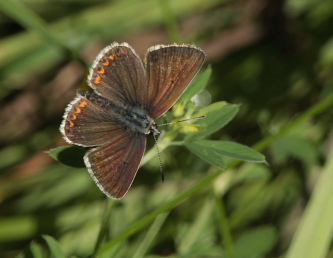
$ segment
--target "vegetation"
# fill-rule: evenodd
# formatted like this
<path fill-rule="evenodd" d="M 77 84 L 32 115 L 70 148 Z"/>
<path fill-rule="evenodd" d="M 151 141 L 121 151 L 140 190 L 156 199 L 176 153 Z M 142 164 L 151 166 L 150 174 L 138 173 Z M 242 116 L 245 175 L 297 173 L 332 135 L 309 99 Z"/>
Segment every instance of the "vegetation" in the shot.
<path fill-rule="evenodd" d="M 1 29 L 0 48 L 0 148 L 0 257 L 215 257 L 238 258 L 284 257 L 289 258 L 333 258 L 332 240 L 333 224 L 333 153 L 332 149 L 333 101 L 333 0 L 286 1 L 266 0 L 231 1 L 223 0 L 170 0 L 58 1 L 32 0 L 22 1 L 0 0 Z M 142 58 L 147 48 L 157 44 L 179 43 L 196 44 L 208 54 L 204 67 L 175 106 L 158 120 L 158 124 L 204 115 L 208 118 L 161 127 L 163 134 L 158 140 L 166 182 L 161 182 L 158 159 L 153 137 L 148 137 L 147 151 L 132 187 L 126 196 L 119 201 L 107 199 L 94 183 L 82 163 L 83 149 L 67 147 L 58 130 L 65 107 L 74 97 L 76 89 L 87 88 L 85 78 L 89 67 L 98 52 L 113 41 L 130 43 Z"/>

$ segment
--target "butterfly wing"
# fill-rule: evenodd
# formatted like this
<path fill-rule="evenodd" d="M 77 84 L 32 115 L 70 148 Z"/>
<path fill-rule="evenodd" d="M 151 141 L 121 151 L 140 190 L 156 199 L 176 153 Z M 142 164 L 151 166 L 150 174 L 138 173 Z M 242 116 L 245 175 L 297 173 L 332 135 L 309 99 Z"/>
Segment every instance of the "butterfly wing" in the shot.
<path fill-rule="evenodd" d="M 70 143 L 87 147 L 99 146 L 87 152 L 84 158 L 84 161 L 92 177 L 103 192 L 111 198 L 119 199 L 124 196 L 130 187 L 135 176 L 144 153 L 146 144 L 146 138 L 144 134 L 140 133 L 136 133 L 125 129 L 116 118 L 117 116 L 112 109 L 105 107 L 105 99 L 95 93 L 87 92 L 80 92 L 77 96 L 68 106 L 65 113 L 63 122 L 60 129 L 66 141 Z"/>
<path fill-rule="evenodd" d="M 112 110 L 107 110 L 97 103 L 97 101 L 92 101 L 88 98 L 80 93 L 78 93 L 76 97 L 68 106 L 65 112 L 63 121 L 60 127 L 60 130 L 63 135 L 65 140 L 69 143 L 87 147 L 98 146 L 104 144 L 110 140 L 113 136 L 121 133 L 123 129 L 115 119 L 112 119 Z M 98 95 L 86 92 L 87 94 L 103 99 Z"/>
<path fill-rule="evenodd" d="M 145 101 L 145 107 L 148 111 L 150 116 L 154 119 L 159 117 L 172 107 L 177 100 L 200 69 L 205 59 L 205 55 L 203 51 L 197 47 L 188 45 L 171 45 L 167 46 L 161 45 L 150 47 L 147 51 L 144 64 L 146 69 L 148 84 L 147 93 Z"/>
<path fill-rule="evenodd" d="M 147 80 L 144 68 L 141 60 L 132 48 L 126 43 L 113 43 L 102 50 L 96 58 L 93 64 L 88 77 L 88 84 L 102 96 L 121 106 L 125 106 L 129 104 L 133 106 L 142 106 L 145 100 L 146 89 L 147 85 Z"/>
<path fill-rule="evenodd" d="M 146 144 L 146 137 L 142 134 L 133 134 L 123 131 L 124 132 L 113 138 L 111 142 L 100 147 L 95 148 L 89 151 L 84 157 L 84 161 L 91 175 L 101 190 L 108 196 L 114 199 L 120 199 L 127 193 L 134 179 L 144 153 Z"/>

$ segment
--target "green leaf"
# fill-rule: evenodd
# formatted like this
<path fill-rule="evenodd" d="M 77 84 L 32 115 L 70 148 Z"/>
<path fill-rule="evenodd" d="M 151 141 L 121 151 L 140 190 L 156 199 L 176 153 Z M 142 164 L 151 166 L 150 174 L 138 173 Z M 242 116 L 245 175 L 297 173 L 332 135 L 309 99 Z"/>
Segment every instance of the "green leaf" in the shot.
<path fill-rule="evenodd" d="M 316 146 L 309 141 L 303 137 L 299 135 L 293 134 L 289 134 L 281 138 L 271 145 L 271 151 L 274 158 L 279 162 L 285 162 L 290 156 L 298 158 L 310 164 L 314 164 L 317 160 L 318 153 L 317 152 Z"/>
<path fill-rule="evenodd" d="M 250 257 L 257 258 L 264 257 L 273 247 L 277 240 L 277 236 L 275 228 L 271 226 L 264 226 L 257 228 L 242 234 L 236 242 L 235 244 L 236 256 L 238 258 L 246 258 Z"/>
<path fill-rule="evenodd" d="M 47 235 L 44 235 L 42 236 L 47 243 L 48 246 L 50 250 L 52 255 L 56 258 L 65 258 L 65 256 L 58 242 L 52 237 Z"/>
<path fill-rule="evenodd" d="M 135 253 L 131 253 L 131 256 L 136 257 L 144 257 L 152 247 L 153 243 L 156 239 L 156 238 L 161 231 L 161 229 L 165 221 L 169 214 L 169 212 L 165 212 L 167 213 L 162 214 L 157 217 L 151 225 L 146 234 L 142 240 Z"/>
<path fill-rule="evenodd" d="M 219 130 L 223 127 L 230 122 L 237 113 L 239 109 L 239 105 L 229 104 L 225 102 L 217 102 L 206 107 L 201 109 L 195 116 L 199 116 L 206 115 L 206 118 L 199 121 L 195 124 L 200 128 L 204 128 L 201 132 L 194 134 L 189 134 L 185 136 L 185 141 L 201 139 Z"/>
<path fill-rule="evenodd" d="M 327 257 L 331 257 L 329 254 L 331 247 L 331 242 L 333 234 L 333 205 L 332 207 L 333 199 L 333 152 L 331 151 L 327 158 L 326 164 L 320 174 L 320 177 L 315 186 L 310 199 L 302 216 L 300 222 L 292 240 L 289 248 L 285 256 L 287 258 L 292 258 L 296 257 L 309 258 L 318 257 L 322 258 Z"/>
<path fill-rule="evenodd" d="M 237 143 L 225 141 L 201 140 L 187 143 L 184 145 L 191 151 L 201 158 L 209 163 L 217 166 L 223 169 L 225 165 L 222 159 L 223 156 L 235 159 L 254 162 L 266 163 L 264 155 L 263 155 L 256 151 L 246 146 Z"/>
<path fill-rule="evenodd" d="M 82 147 L 76 146 L 62 146 L 46 151 L 52 158 L 68 166 L 82 168 L 80 167 L 85 167 L 85 165 L 83 161 L 83 157 L 86 151 L 86 149 Z"/>
<path fill-rule="evenodd" d="M 186 143 L 185 142 L 185 146 L 191 151 L 199 157 L 209 163 L 216 166 L 220 167 L 221 169 L 225 169 L 226 167 L 225 163 L 221 154 L 217 151 L 211 148 L 208 147 L 210 146 L 201 146 L 196 144 L 201 142 L 199 141 L 194 141 L 196 142 Z"/>
<path fill-rule="evenodd" d="M 199 76 L 201 77 L 196 77 L 182 95 L 179 99 L 178 101 L 181 102 L 185 101 L 190 99 L 201 91 L 205 88 L 210 78 L 212 72 L 212 68 L 210 66 Z"/>
<path fill-rule="evenodd" d="M 29 247 L 29 251 L 30 251 L 32 257 L 35 258 L 41 258 L 45 257 L 45 254 L 42 247 L 38 244 L 34 242 L 31 242 Z"/>
<path fill-rule="evenodd" d="M 211 218 L 213 214 L 213 203 L 208 197 L 207 199 L 200 209 L 196 215 L 195 219 L 185 234 L 182 235 L 178 244 L 177 250 L 181 258 L 182 257 L 189 257 L 195 253 L 199 249 L 205 249 L 208 243 L 205 241 L 211 242 L 206 238 L 210 237 L 204 234 L 207 233 L 207 227 Z"/>

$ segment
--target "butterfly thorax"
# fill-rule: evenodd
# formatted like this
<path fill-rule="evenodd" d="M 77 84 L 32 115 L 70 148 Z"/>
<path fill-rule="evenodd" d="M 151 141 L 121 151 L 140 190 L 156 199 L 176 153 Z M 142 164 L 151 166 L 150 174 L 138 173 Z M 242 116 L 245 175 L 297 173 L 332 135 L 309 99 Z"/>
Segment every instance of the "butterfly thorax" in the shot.
<path fill-rule="evenodd" d="M 115 103 L 99 95 L 94 92 L 84 91 L 78 92 L 92 102 L 97 104 L 115 120 L 127 130 L 140 133 L 147 134 L 159 135 L 160 134 L 154 121 L 150 116 L 149 118 L 148 112 L 142 107 L 138 105 L 132 104 L 128 104 L 124 103 L 120 104 Z"/>

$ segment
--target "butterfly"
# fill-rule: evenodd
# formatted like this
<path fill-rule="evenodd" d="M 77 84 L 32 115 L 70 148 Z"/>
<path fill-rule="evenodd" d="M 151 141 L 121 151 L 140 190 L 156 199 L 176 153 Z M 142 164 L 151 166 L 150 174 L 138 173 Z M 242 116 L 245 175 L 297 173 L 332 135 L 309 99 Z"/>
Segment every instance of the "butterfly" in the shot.
<path fill-rule="evenodd" d="M 102 50 L 97 56 L 92 66 L 87 80 L 89 86 L 95 91 L 87 91 L 79 90 L 75 98 L 66 108 L 60 130 L 64 138 L 68 143 L 86 147 L 93 147 L 84 155 L 84 162 L 90 174 L 100 189 L 109 197 L 116 199 L 122 198 L 128 191 L 135 177 L 146 148 L 146 134 L 160 135 L 160 133 L 154 120 L 160 117 L 172 107 L 201 68 L 205 59 L 205 53 L 198 47 L 191 45 L 156 45 L 148 49 L 143 62 L 136 53 L 133 48 L 126 43 L 119 44 L 115 42 Z"/>

